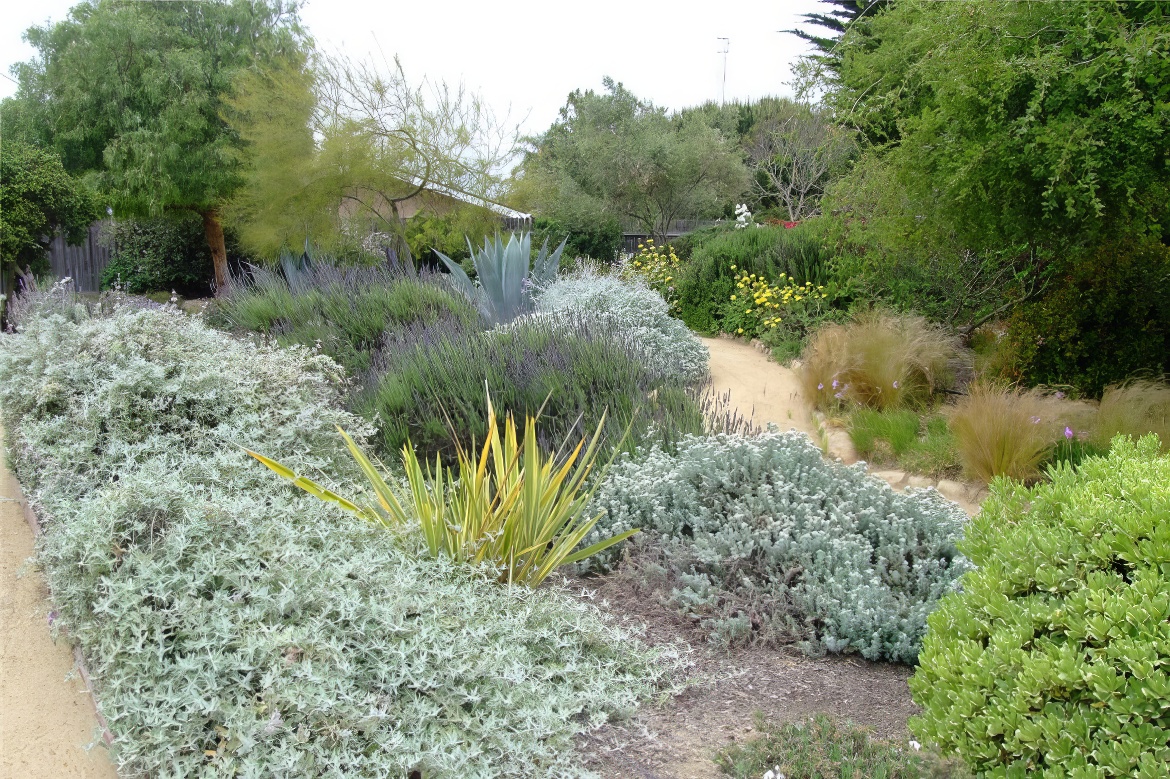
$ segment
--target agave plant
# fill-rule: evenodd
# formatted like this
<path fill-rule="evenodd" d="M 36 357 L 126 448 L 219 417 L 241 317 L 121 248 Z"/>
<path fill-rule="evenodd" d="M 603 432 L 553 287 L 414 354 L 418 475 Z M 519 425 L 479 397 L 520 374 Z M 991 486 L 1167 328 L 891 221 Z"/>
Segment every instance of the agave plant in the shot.
<path fill-rule="evenodd" d="M 549 284 L 556 276 L 566 239 L 551 253 L 548 252 L 546 239 L 530 271 L 531 233 L 524 232 L 518 237 L 513 233 L 505 245 L 498 233 L 493 241 L 485 238 L 483 250 L 475 251 L 468 240 L 478 282 L 473 282 L 459 264 L 440 252 L 435 252 L 450 271 L 457 289 L 475 304 L 485 321 L 492 325 L 506 323 L 532 310 L 534 289 Z"/>
<path fill-rule="evenodd" d="M 516 423 L 510 413 L 505 418 L 502 435 L 489 399 L 488 433 L 478 456 L 459 445 L 457 452 L 457 474 L 437 458 L 433 466 L 423 466 L 410 443 L 404 445 L 401 456 L 410 491 L 400 497 L 347 433 L 340 431 L 351 454 L 365 475 L 377 503 L 361 503 L 341 496 L 265 456 L 249 451 L 250 455 L 303 490 L 324 501 L 331 502 L 356 515 L 390 528 L 411 528 L 415 519 L 431 556 L 444 554 L 459 562 L 495 565 L 501 581 L 537 586 L 559 566 L 580 561 L 639 532 L 633 528 L 574 552 L 602 515 L 584 519 L 584 511 L 595 491 L 582 488 L 596 461 L 605 415 L 590 440 L 579 442 L 562 461 L 546 455 L 537 443 L 536 418 L 526 417 L 522 442 L 518 440 Z"/>

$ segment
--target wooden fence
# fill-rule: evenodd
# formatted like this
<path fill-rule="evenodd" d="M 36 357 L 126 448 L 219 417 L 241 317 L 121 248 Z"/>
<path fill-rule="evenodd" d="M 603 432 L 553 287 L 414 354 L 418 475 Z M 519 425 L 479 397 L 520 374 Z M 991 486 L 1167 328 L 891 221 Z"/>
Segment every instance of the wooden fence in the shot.
<path fill-rule="evenodd" d="M 76 291 L 87 292 L 96 292 L 100 290 L 101 276 L 110 259 L 111 250 L 98 241 L 103 227 L 109 224 L 108 219 L 92 223 L 81 244 L 77 246 L 67 245 L 63 235 L 58 234 L 53 238 L 48 251 L 51 271 L 57 279 L 68 277 L 74 280 Z"/>
<path fill-rule="evenodd" d="M 691 231 L 712 226 L 720 222 L 713 220 L 675 220 L 665 230 L 666 240 L 670 240 Z M 635 223 L 628 223 L 623 225 L 623 240 L 622 251 L 629 253 L 636 253 L 638 244 L 653 236 L 646 233 L 643 227 Z"/>

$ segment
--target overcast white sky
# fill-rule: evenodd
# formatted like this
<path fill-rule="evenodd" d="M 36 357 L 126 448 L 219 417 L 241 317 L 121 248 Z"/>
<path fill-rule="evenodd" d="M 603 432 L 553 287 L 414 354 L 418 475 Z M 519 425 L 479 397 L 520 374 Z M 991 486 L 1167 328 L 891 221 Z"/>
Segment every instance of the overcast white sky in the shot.
<path fill-rule="evenodd" d="M 817 8 L 818 0 L 738 0 L 734 3 L 697 0 L 579 0 L 574 3 L 522 0 L 495 3 L 470 0 L 310 0 L 301 12 L 303 20 L 320 47 L 360 58 L 382 51 L 389 58 L 398 53 L 410 79 L 445 79 L 479 91 L 501 116 L 508 110 L 526 133 L 542 132 L 555 118 L 568 93 L 576 88 L 600 89 L 603 76 L 610 75 L 640 96 L 672 110 L 719 98 L 723 67 L 719 37 L 729 37 L 725 98 L 743 100 L 790 93 L 791 63 L 807 49 L 795 36 L 777 32 L 796 26 L 800 14 Z M 28 26 L 62 19 L 74 3 L 67 0 L 6 0 L 0 6 L 0 98 L 14 93 L 16 85 L 7 78 L 11 64 L 30 58 L 34 52 L 20 38 Z"/>

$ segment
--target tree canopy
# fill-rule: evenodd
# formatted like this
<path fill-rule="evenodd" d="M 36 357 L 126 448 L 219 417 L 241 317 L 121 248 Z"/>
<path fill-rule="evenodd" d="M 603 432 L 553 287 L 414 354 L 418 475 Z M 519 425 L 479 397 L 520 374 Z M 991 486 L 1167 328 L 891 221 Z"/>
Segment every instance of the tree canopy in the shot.
<path fill-rule="evenodd" d="M 14 269 L 28 267 L 35 272 L 44 269 L 46 242 L 59 230 L 74 244 L 81 241 L 91 222 L 100 215 L 100 208 L 91 192 L 67 173 L 56 155 L 20 141 L 7 141 L 0 157 L 0 271 L 3 275 L 5 290 L 10 289 Z"/>
<path fill-rule="evenodd" d="M 1170 112 L 1170 6 L 1163 3 L 1075 0 L 1064 2 L 945 3 L 900 0 L 880 14 L 857 21 L 842 38 L 842 69 L 831 81 L 827 99 L 840 121 L 857 126 L 915 201 L 930 205 L 973 248 L 1019 244 L 1058 246 L 1090 241 L 1105 230 L 1161 233 L 1170 194 Z"/>
<path fill-rule="evenodd" d="M 176 209 L 201 212 L 215 262 L 217 283 L 226 282 L 226 259 L 217 208 L 241 183 L 238 136 L 222 118 L 224 102 L 238 73 L 299 56 L 306 39 L 298 22 L 296 3 L 283 0 L 175 0 L 171 2 L 127 2 L 123 0 L 87 0 L 74 7 L 66 20 L 49 26 L 29 28 L 25 37 L 37 50 L 39 56 L 16 67 L 23 115 L 32 114 L 46 145 L 58 150 L 67 171 L 87 174 L 119 215 L 160 215 Z"/>
<path fill-rule="evenodd" d="M 556 122 L 545 134 L 531 140 L 522 171 L 533 198 L 549 216 L 590 210 L 602 218 L 608 216 L 636 222 L 649 234 L 662 235 L 674 219 L 721 216 L 730 204 L 748 188 L 748 181 L 736 138 L 728 138 L 698 113 L 674 116 L 648 102 L 642 101 L 620 84 L 606 78 L 604 93 L 577 90 L 571 93 Z"/>

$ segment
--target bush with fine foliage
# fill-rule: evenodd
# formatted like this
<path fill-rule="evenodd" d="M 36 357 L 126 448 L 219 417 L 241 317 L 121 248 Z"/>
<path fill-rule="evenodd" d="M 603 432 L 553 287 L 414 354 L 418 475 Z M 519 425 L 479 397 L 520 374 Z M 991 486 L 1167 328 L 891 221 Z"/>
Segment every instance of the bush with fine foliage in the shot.
<path fill-rule="evenodd" d="M 651 440 L 672 440 L 684 433 L 703 431 L 704 420 L 691 390 L 681 382 L 661 380 L 644 365 L 641 348 L 630 334 L 624 334 L 607 322 L 569 314 L 570 319 L 553 322 L 530 316 L 484 333 L 441 327 L 421 332 L 398 348 L 384 350 L 374 369 L 377 377 L 355 400 L 355 408 L 378 425 L 383 452 L 398 452 L 408 439 L 422 453 L 454 456 L 451 428 L 465 445 L 473 438 L 482 442 L 486 431 L 485 385 L 495 406 L 518 415 L 539 415 L 542 444 L 554 450 L 565 438 L 578 439 L 595 429 L 603 413 L 607 414 L 603 448 L 613 449 L 629 426 L 628 447 Z"/>
<path fill-rule="evenodd" d="M 947 596 L 933 615 L 910 689 L 924 712 L 911 723 L 919 737 L 961 757 L 981 775 L 995 777 L 1164 777 L 1170 761 L 1170 497 L 1170 457 L 1161 454 L 1154 436 L 1135 442 L 1119 436 L 1108 456 L 1084 459 L 1076 470 L 1063 466 L 1050 471 L 1051 481 L 1031 488 L 1001 479 L 968 528 L 962 548 L 976 566 L 962 581 L 961 592 Z"/>
<path fill-rule="evenodd" d="M 1018 377 L 1029 384 L 1071 385 L 1095 397 L 1109 384 L 1125 381 L 1140 373 L 1161 374 L 1170 370 L 1170 247 L 1149 239 L 1110 243 L 1073 255 L 1057 264 L 1044 294 L 1018 307 L 1008 319 L 1008 346 Z"/>
<path fill-rule="evenodd" d="M 239 445 L 279 454 L 291 466 L 334 483 L 347 481 L 346 457 L 336 424 L 361 436 L 370 430 L 361 420 L 339 409 L 342 372 L 332 360 L 305 347 L 282 348 L 239 341 L 172 310 L 117 310 L 109 317 L 89 318 L 75 305 L 70 319 L 48 310 L 26 316 L 19 334 L 0 336 L 0 397 L 14 463 L 47 527 L 37 549 L 61 623 L 86 656 L 99 704 L 109 723 L 121 773 L 137 776 L 577 776 L 585 774 L 571 748 L 574 733 L 629 711 L 655 689 L 672 663 L 669 654 L 651 653 L 589 608 L 552 587 L 536 591 L 498 586 L 474 570 L 420 557 L 408 540 L 301 496 L 247 456 Z"/>
<path fill-rule="evenodd" d="M 655 449 L 634 458 L 626 456 L 612 466 L 591 504 L 591 511 L 604 513 L 587 543 L 637 526 L 664 544 L 662 567 L 675 587 L 670 599 L 720 642 L 804 642 L 807 650 L 860 653 L 866 658 L 913 662 L 917 655 L 927 615 L 968 566 L 956 548 L 966 516 L 961 509 L 932 490 L 904 494 L 867 475 L 863 466 L 848 467 L 826 461 L 818 448 L 802 433 L 772 433 L 751 437 L 728 435 L 683 438 L 674 455 Z M 619 556 L 616 548 L 590 559 L 594 567 L 612 566 Z"/>
<path fill-rule="evenodd" d="M 600 320 L 611 328 L 640 352 L 646 367 L 656 377 L 694 383 L 704 380 L 708 373 L 708 350 L 686 325 L 670 316 L 667 304 L 659 294 L 639 281 L 626 280 L 587 269 L 574 274 L 561 277 L 539 294 L 536 303 L 538 312 L 549 314 L 569 312 Z"/>
<path fill-rule="evenodd" d="M 321 260 L 297 275 L 292 283 L 275 272 L 254 268 L 248 277 L 238 279 L 207 313 L 208 322 L 226 329 L 257 332 L 272 336 L 281 344 L 319 345 L 321 350 L 343 365 L 351 375 L 360 375 L 370 369 L 374 354 L 382 348 L 388 333 L 392 337 L 399 331 L 447 320 L 472 326 L 479 321 L 476 312 L 465 300 L 442 285 L 438 277 L 429 273 L 416 277 L 378 267 L 342 267 Z"/>

